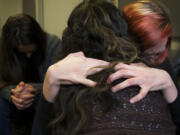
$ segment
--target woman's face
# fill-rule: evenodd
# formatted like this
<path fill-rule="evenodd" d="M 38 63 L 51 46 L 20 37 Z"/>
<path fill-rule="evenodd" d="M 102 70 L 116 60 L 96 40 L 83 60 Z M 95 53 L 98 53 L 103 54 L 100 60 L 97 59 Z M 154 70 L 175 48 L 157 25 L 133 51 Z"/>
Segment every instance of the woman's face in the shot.
<path fill-rule="evenodd" d="M 144 53 L 147 57 L 148 55 L 151 62 L 152 60 L 153 64 L 166 49 L 166 46 L 168 41 L 168 37 L 165 37 L 159 40 L 157 41 L 159 41 L 155 46 L 144 51 Z"/>
<path fill-rule="evenodd" d="M 19 45 L 17 49 L 18 51 L 19 52 L 25 54 L 26 57 L 29 58 L 31 57 L 33 53 L 37 50 L 37 48 L 35 44 L 31 44 L 29 45 Z"/>

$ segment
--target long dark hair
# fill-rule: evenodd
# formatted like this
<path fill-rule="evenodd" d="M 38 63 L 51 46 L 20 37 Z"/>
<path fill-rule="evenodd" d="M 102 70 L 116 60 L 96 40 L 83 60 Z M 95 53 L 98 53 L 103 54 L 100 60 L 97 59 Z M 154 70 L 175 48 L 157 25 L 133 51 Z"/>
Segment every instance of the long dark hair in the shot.
<path fill-rule="evenodd" d="M 111 86 L 106 83 L 108 75 L 113 72 L 112 68 L 117 62 L 121 61 L 126 63 L 130 63 L 138 59 L 138 53 L 136 47 L 128 39 L 124 37 L 127 31 L 127 25 L 122 17 L 120 12 L 115 6 L 108 2 L 101 0 L 86 0 L 78 5 L 72 12 L 70 16 L 68 21 L 68 25 L 63 34 L 62 40 L 63 44 L 62 49 L 59 55 L 58 59 L 64 58 L 67 54 L 79 51 L 83 51 L 86 56 L 100 59 L 108 61 L 112 63 L 110 67 L 106 67 L 103 71 L 99 73 L 89 77 L 94 80 L 98 82 L 97 86 L 93 88 L 88 88 L 82 85 L 61 86 L 60 91 L 56 99 L 54 107 L 55 119 L 51 122 L 50 126 L 52 126 L 52 134 L 55 135 L 63 134 L 64 135 L 75 135 L 80 134 L 81 130 L 89 124 L 89 119 L 91 115 L 90 111 L 90 106 L 87 107 L 87 102 L 92 99 L 97 101 L 101 104 L 105 111 L 109 110 L 113 100 L 109 93 L 111 93 L 109 89 Z"/>
<path fill-rule="evenodd" d="M 36 45 L 37 49 L 33 54 L 34 61 L 33 59 L 33 62 L 38 68 L 43 61 L 45 56 L 46 40 L 46 33 L 42 30 L 40 26 L 36 21 L 35 19 L 28 15 L 24 14 L 17 14 L 19 15 L 12 16 L 8 18 L 2 29 L 1 43 L 0 50 L 0 71 L 3 82 L 10 84 L 15 84 L 23 80 L 24 79 L 23 74 L 23 66 L 22 68 L 23 62 L 22 57 L 19 57 L 18 54 L 17 47 L 20 45 L 28 45 L 32 44 Z"/>

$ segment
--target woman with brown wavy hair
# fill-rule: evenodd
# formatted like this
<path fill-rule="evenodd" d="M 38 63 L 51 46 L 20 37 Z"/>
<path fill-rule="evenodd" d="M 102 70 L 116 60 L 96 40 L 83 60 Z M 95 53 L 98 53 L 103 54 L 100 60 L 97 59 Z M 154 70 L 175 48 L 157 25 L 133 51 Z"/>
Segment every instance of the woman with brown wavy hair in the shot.
<path fill-rule="evenodd" d="M 112 93 L 110 89 L 116 84 L 124 80 L 124 79 L 116 81 L 111 84 L 107 83 L 107 80 L 110 73 L 114 72 L 113 69 L 118 62 L 123 62 L 127 64 L 135 62 L 140 62 L 144 60 L 139 54 L 133 42 L 124 36 L 123 27 L 127 27 L 119 10 L 112 4 L 102 0 L 86 0 L 78 5 L 72 12 L 68 21 L 68 25 L 63 34 L 63 46 L 59 57 L 60 61 L 51 66 L 46 73 L 43 89 L 43 94 L 39 106 L 38 111 L 40 126 L 44 135 L 48 134 L 57 135 L 63 134 L 64 135 L 77 135 L 81 134 L 86 135 L 97 135 L 101 134 L 106 135 L 114 134 L 123 135 L 125 134 L 130 135 L 175 135 L 175 128 L 172 122 L 168 107 L 161 93 L 157 91 L 151 93 L 141 101 L 135 104 L 130 104 L 128 100 L 139 92 L 139 86 L 130 87 L 118 93 Z M 67 81 L 70 75 L 72 78 L 72 82 L 74 81 L 72 73 L 77 72 L 82 69 L 72 69 L 75 65 L 79 65 L 79 61 L 78 56 L 83 56 L 83 52 L 86 57 L 98 58 L 109 62 L 109 66 L 100 66 L 89 69 L 87 74 L 89 78 L 97 82 L 93 88 L 78 84 L 79 85 L 63 85 L 63 81 Z M 91 76 L 92 69 L 100 69 L 99 68 L 104 70 Z M 146 63 L 151 63 L 147 57 Z M 83 51 L 80 53 L 75 53 L 79 51 Z M 74 54 L 67 55 L 72 52 Z"/>

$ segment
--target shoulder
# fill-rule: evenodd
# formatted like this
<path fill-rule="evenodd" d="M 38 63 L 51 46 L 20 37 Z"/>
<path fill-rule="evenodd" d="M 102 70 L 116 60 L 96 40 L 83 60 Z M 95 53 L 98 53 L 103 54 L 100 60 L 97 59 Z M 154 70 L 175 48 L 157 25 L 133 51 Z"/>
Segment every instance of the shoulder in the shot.
<path fill-rule="evenodd" d="M 55 35 L 51 34 L 47 34 L 47 46 L 51 46 L 55 45 L 53 46 L 57 45 L 56 46 L 61 44 L 61 42 L 60 38 L 59 38 Z"/>
<path fill-rule="evenodd" d="M 57 49 L 58 51 L 61 45 L 61 41 L 60 38 L 59 38 L 55 35 L 47 33 L 47 37 L 46 41 L 47 39 L 46 44 L 46 53 L 49 54 L 50 52 L 50 55 L 53 51 L 53 53 L 57 51 Z"/>

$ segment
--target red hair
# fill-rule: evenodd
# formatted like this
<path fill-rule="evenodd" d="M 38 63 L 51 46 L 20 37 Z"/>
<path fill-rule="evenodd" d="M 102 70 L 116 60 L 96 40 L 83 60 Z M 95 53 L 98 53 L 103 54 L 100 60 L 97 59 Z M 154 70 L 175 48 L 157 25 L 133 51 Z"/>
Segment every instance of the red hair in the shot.
<path fill-rule="evenodd" d="M 123 9 L 123 13 L 128 25 L 129 29 L 129 33 L 138 40 L 140 44 L 140 48 L 142 52 L 146 51 L 148 49 L 156 46 L 164 40 L 162 39 L 168 38 L 168 40 L 166 44 L 166 48 L 159 56 L 155 61 L 155 62 L 159 64 L 163 62 L 167 55 L 170 47 L 172 35 L 172 28 L 168 13 L 166 11 L 164 6 L 159 3 L 153 1 L 145 0 L 139 0 L 137 1 L 132 3 L 128 5 Z"/>

